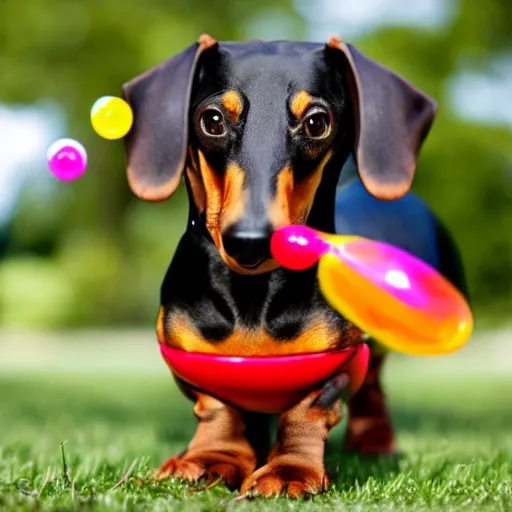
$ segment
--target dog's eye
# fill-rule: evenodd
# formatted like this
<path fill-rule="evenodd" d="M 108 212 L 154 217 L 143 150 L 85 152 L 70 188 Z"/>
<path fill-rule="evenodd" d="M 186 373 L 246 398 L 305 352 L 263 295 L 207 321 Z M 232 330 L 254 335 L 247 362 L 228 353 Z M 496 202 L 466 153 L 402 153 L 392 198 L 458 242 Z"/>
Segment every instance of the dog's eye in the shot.
<path fill-rule="evenodd" d="M 319 139 L 326 138 L 330 134 L 331 128 L 331 121 L 329 115 L 325 111 L 321 110 L 316 110 L 311 113 L 307 115 L 303 122 L 304 130 L 307 136 L 314 139 Z"/>
<path fill-rule="evenodd" d="M 223 115 L 220 111 L 211 108 L 204 111 L 201 115 L 200 123 L 201 129 L 206 135 L 216 137 L 222 136 L 225 132 L 225 127 Z"/>

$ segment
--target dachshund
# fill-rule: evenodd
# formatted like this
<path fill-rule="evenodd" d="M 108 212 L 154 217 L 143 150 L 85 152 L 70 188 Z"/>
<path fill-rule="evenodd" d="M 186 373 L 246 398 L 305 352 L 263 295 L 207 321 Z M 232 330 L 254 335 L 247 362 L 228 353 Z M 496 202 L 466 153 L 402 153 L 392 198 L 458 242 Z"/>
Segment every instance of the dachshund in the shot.
<path fill-rule="evenodd" d="M 161 286 L 157 331 L 158 342 L 184 351 L 233 356 L 277 356 L 330 351 L 362 343 L 368 337 L 330 307 L 320 292 L 315 267 L 300 272 L 281 268 L 270 253 L 270 237 L 275 230 L 288 224 L 304 224 L 328 233 L 355 234 L 394 244 L 426 260 L 462 290 L 465 283 L 455 243 L 429 208 L 410 192 L 419 152 L 438 109 L 435 101 L 401 77 L 334 36 L 325 44 L 283 41 L 220 42 L 205 34 L 198 41 L 173 57 L 123 85 L 124 97 L 134 112 L 134 125 L 125 139 L 128 184 L 135 195 L 145 201 L 163 201 L 171 196 L 184 176 L 190 204 L 187 225 Z M 322 492 L 328 484 L 324 463 L 325 444 L 330 430 L 340 421 L 341 399 L 346 380 L 337 375 L 278 416 L 276 443 L 271 446 L 270 415 L 240 408 L 174 376 L 180 390 L 193 401 L 198 427 L 187 449 L 165 462 L 155 476 L 162 479 L 174 476 L 190 481 L 221 478 L 231 488 L 240 490 L 241 495 L 285 495 L 295 497 Z M 373 339 L 368 375 L 359 391 L 348 400 L 349 418 L 345 450 L 365 454 L 389 454 L 395 450 L 393 429 L 379 379 L 385 352 Z"/>

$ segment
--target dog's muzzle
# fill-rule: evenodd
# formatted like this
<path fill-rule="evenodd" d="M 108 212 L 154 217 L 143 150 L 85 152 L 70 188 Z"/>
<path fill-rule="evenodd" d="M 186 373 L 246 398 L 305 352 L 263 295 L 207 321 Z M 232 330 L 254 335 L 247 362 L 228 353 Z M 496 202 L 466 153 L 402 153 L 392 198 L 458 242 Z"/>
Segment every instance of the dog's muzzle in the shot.
<path fill-rule="evenodd" d="M 223 243 L 226 253 L 236 261 L 241 266 L 248 269 L 255 269 L 262 263 L 271 258 L 270 245 L 270 239 L 273 231 L 270 227 L 259 230 L 249 231 L 238 229 L 236 226 L 229 229 L 223 236 Z"/>

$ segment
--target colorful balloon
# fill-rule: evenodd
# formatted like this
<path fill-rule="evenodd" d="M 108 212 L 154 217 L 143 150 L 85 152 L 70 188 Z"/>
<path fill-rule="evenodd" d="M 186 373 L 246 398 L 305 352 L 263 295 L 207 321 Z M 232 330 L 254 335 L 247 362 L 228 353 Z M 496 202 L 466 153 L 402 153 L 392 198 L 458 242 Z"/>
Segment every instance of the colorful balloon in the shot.
<path fill-rule="evenodd" d="M 64 138 L 56 141 L 47 149 L 47 163 L 50 170 L 57 178 L 63 181 L 71 181 L 79 178 L 85 173 L 87 166 L 87 154 L 83 145 L 74 139 Z"/>
<path fill-rule="evenodd" d="M 331 306 L 353 323 L 384 345 L 396 351 L 414 355 L 438 355 L 452 352 L 462 347 L 470 338 L 473 328 L 473 319 L 471 311 L 464 297 L 448 280 L 427 264 L 409 253 L 391 245 L 355 236 L 332 235 L 320 232 L 305 226 L 289 226 L 275 232 L 271 241 L 271 250 L 274 258 L 285 268 L 300 270 L 307 268 L 318 262 L 318 276 L 320 289 Z"/>
<path fill-rule="evenodd" d="M 131 108 L 127 102 L 121 98 L 110 96 L 105 96 L 96 100 L 91 109 L 90 115 L 92 127 L 98 135 L 109 140 L 115 140 L 124 137 L 131 129 L 133 122 L 133 113 Z"/>

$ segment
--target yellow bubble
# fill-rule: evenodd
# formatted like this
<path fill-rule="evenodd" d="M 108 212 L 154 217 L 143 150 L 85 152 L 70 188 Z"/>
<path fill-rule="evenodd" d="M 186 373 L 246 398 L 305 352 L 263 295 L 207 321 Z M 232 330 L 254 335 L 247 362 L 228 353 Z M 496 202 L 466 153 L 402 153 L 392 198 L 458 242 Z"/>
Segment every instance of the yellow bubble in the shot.
<path fill-rule="evenodd" d="M 91 109 L 90 115 L 92 127 L 98 135 L 106 139 L 113 140 L 119 139 L 125 136 L 131 129 L 133 122 L 133 113 L 131 107 L 122 98 L 110 96 L 104 96 L 95 101 Z"/>

